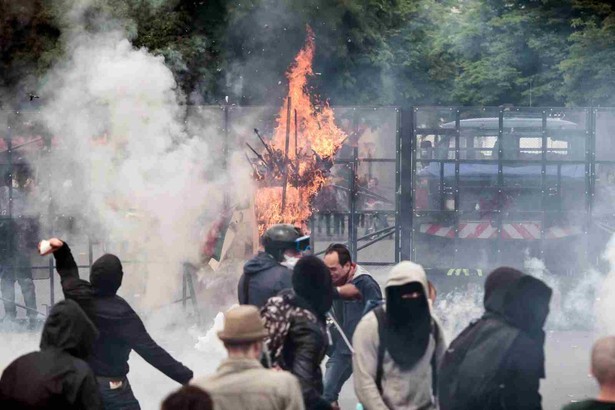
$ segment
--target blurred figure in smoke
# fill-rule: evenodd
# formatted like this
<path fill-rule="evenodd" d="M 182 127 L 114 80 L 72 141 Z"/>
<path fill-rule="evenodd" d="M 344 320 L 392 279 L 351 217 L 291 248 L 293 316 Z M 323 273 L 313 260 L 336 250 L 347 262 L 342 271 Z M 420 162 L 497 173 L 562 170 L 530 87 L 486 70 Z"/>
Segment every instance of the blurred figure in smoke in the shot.
<path fill-rule="evenodd" d="M 268 346 L 273 366 L 289 371 L 299 379 L 306 409 L 332 409 L 331 403 L 323 398 L 323 383 L 320 365 L 325 355 L 328 344 L 326 325 L 326 315 L 332 306 L 334 291 L 330 273 L 326 265 L 316 256 L 305 256 L 299 260 L 294 268 L 292 276 L 292 290 L 287 290 L 279 296 L 271 298 L 261 310 L 269 335 Z"/>
<path fill-rule="evenodd" d="M 332 244 L 325 250 L 324 262 L 329 268 L 334 286 L 342 286 L 350 283 L 356 286 L 362 294 L 362 301 L 354 301 L 334 300 L 332 313 L 348 340 L 352 340 L 355 329 L 362 317 L 366 304 L 370 301 L 379 301 L 383 298 L 380 287 L 373 277 L 363 267 L 353 263 L 349 249 L 344 244 Z M 352 352 L 337 328 L 332 327 L 333 345 L 326 366 L 324 389 L 324 398 L 333 403 L 337 402 L 341 389 L 352 373 Z"/>
<path fill-rule="evenodd" d="M 26 208 L 33 189 L 33 181 L 27 168 L 23 167 L 16 167 L 13 180 L 9 174 L 6 175 L 0 196 L 2 215 L 12 217 L 1 222 L 1 226 L 4 245 L 0 255 L 0 286 L 5 312 L 5 320 L 12 321 L 16 319 L 15 290 L 15 282 L 19 284 L 27 310 L 26 314 L 30 322 L 30 328 L 34 327 L 37 314 L 37 307 L 35 289 L 32 274 L 31 259 L 38 235 L 38 224 L 35 218 L 26 217 Z M 10 191 L 9 184 L 13 185 Z"/>
<path fill-rule="evenodd" d="M 209 394 L 203 390 L 194 386 L 188 385 L 182 387 L 178 390 L 170 394 L 162 403 L 161 410 L 213 410 L 214 408 L 212 400 Z"/>
<path fill-rule="evenodd" d="M 304 410 L 304 405 L 298 380 L 288 372 L 264 369 L 259 360 L 263 351 L 263 341 L 268 334 L 259 315 L 257 307 L 243 305 L 231 309 L 225 314 L 223 331 L 218 332 L 218 336 L 223 343 L 228 353 L 228 359 L 224 360 L 217 370 L 215 374 L 209 377 L 196 379 L 191 383 L 206 390 L 211 394 L 217 410 Z"/>
<path fill-rule="evenodd" d="M 17 359 L 6 368 L 0 381 L 0 407 L 4 409 L 47 409 L 51 410 L 62 409 L 104 409 L 95 376 L 85 360 L 91 352 L 94 340 L 98 337 L 98 331 L 77 303 L 71 300 L 66 300 L 58 303 L 52 308 L 43 328 L 39 351 L 27 354 Z"/>
<path fill-rule="evenodd" d="M 275 296 L 283 290 L 292 288 L 291 271 L 303 253 L 309 251 L 310 241 L 310 236 L 304 236 L 298 228 L 289 224 L 277 224 L 270 227 L 264 234 L 261 241 L 264 249 L 251 259 L 244 266 L 244 271 L 238 283 L 238 299 L 240 304 L 251 304 L 260 308 L 265 305 L 268 299 Z M 336 289 L 335 296 L 345 299 L 355 299 L 360 298 L 360 293 L 354 285 L 350 284 Z"/>
<path fill-rule="evenodd" d="M 437 409 L 435 397 L 437 382 L 437 370 L 445 353 L 446 345 L 440 325 L 432 316 L 429 301 L 429 287 L 425 272 L 421 266 L 409 261 L 404 261 L 396 265 L 391 271 L 385 287 L 386 305 L 378 307 L 364 316 L 354 333 L 353 344 L 355 351 L 353 358 L 355 393 L 365 408 L 370 410 L 403 409 Z"/>
<path fill-rule="evenodd" d="M 587 400 L 565 406 L 563 410 L 615 410 L 615 336 L 609 336 L 601 339 L 596 342 L 593 347 L 591 357 L 591 373 L 598 382 L 600 386 L 600 392 L 597 399 Z"/>
<path fill-rule="evenodd" d="M 539 380 L 545 377 L 544 362 L 544 349 L 545 335 L 543 328 L 549 312 L 549 303 L 553 291 L 541 281 L 511 268 L 503 267 L 495 270 L 486 278 L 484 301 L 486 311 L 482 318 L 471 323 L 452 343 L 446 354 L 440 370 L 439 387 L 439 402 L 441 410 L 453 410 L 542 409 L 541 398 L 539 392 Z"/>
<path fill-rule="evenodd" d="M 92 354 L 88 358 L 88 362 L 96 376 L 106 410 L 122 409 L 126 410 L 141 409 L 134 395 L 127 377 L 129 369 L 128 360 L 130 352 L 134 350 L 150 364 L 178 383 L 186 384 L 193 378 L 193 372 L 172 357 L 151 338 L 138 315 L 123 298 L 115 294 L 121 285 L 123 275 L 122 264 L 115 255 L 105 254 L 93 263 L 90 272 L 90 282 L 80 279 L 77 265 L 67 244 L 56 238 L 48 240 L 48 245 L 53 253 L 65 298 L 75 300 L 99 329 L 101 335 L 94 343 Z M 38 245 L 41 253 L 45 254 L 42 243 Z"/>

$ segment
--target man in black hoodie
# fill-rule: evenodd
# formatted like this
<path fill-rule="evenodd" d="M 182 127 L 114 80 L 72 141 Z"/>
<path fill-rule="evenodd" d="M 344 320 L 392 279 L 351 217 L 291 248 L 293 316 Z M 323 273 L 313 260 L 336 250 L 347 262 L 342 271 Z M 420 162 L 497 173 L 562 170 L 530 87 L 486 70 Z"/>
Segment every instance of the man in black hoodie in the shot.
<path fill-rule="evenodd" d="M 84 409 L 93 410 L 104 409 L 95 377 L 85 360 L 90 353 L 95 339 L 98 335 L 96 328 L 75 301 L 66 300 L 58 303 L 53 307 L 43 329 L 40 345 L 41 350 L 27 354 L 18 358 L 5 369 L 0 380 L 0 409 Z"/>
<path fill-rule="evenodd" d="M 78 268 L 67 244 L 54 238 L 49 240 L 56 262 L 56 267 L 61 279 L 62 288 L 66 299 L 71 299 L 77 302 L 100 331 L 100 336 L 94 343 L 92 354 L 88 358 L 88 363 L 96 375 L 99 387 L 106 409 L 140 409 L 126 376 L 129 370 L 128 360 L 131 350 L 135 351 L 150 364 L 178 383 L 186 384 L 193 378 L 193 372 L 172 357 L 151 338 L 138 315 L 123 298 L 116 295 L 122 281 L 123 273 L 121 261 L 114 255 L 106 254 L 95 261 L 91 268 L 89 282 L 79 278 Z"/>
<path fill-rule="evenodd" d="M 540 379 L 545 377 L 544 362 L 544 349 L 545 335 L 543 329 L 549 310 L 549 304 L 552 292 L 550 288 L 541 281 L 511 268 L 502 267 L 492 272 L 486 280 L 484 302 L 486 312 L 482 318 L 470 324 L 451 344 L 446 353 L 439 372 L 438 395 L 441 410 L 494 410 L 503 409 L 538 410 L 542 408 L 539 390 Z"/>

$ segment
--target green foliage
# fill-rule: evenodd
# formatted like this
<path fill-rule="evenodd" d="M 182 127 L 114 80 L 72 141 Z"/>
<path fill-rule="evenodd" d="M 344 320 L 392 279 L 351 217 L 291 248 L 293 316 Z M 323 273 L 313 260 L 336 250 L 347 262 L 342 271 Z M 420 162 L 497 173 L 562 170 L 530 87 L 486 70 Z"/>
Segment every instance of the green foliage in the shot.
<path fill-rule="evenodd" d="M 374 104 L 416 105 L 425 104 L 500 105 L 615 105 L 615 78 L 612 67 L 615 60 L 615 15 L 610 1 L 586 0 L 196 0 L 91 0 L 84 25 L 91 30 L 120 26 L 128 33 L 135 46 L 163 56 L 189 101 L 199 103 L 220 103 L 228 94 L 232 101 L 244 104 L 278 104 L 286 92 L 285 72 L 306 38 L 306 25 L 311 26 L 316 36 L 315 76 L 310 84 L 320 95 L 339 105 Z M 71 14 L 66 11 L 75 4 L 69 0 L 0 0 L 0 88 L 21 89 L 31 87 L 62 54 L 62 34 L 68 32 Z M 100 19 L 101 14 L 113 19 Z"/>

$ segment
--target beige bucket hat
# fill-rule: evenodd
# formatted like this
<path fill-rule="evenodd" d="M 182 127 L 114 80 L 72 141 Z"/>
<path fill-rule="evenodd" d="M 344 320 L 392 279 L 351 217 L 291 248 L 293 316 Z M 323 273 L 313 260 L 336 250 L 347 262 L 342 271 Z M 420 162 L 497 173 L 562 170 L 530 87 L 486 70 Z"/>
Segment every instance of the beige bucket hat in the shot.
<path fill-rule="evenodd" d="M 255 306 L 247 305 L 243 305 L 232 308 L 224 314 L 224 326 L 223 330 L 218 332 L 218 338 L 224 342 L 241 343 L 261 340 L 268 336 L 268 333 L 259 314 L 258 310 Z"/>

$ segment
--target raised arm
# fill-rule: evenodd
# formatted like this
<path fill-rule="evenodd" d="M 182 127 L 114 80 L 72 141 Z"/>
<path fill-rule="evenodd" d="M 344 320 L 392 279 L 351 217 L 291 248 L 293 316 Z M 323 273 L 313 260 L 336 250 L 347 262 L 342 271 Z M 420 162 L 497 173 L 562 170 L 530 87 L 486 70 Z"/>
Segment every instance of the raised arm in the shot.
<path fill-rule="evenodd" d="M 74 259 L 68 244 L 56 238 L 52 238 L 44 243 L 44 241 L 39 244 L 39 252 L 44 255 L 53 252 L 56 264 L 56 269 L 61 279 L 61 284 L 65 298 L 77 300 L 91 299 L 93 292 L 90 282 L 79 279 L 79 274 L 78 267 Z"/>

